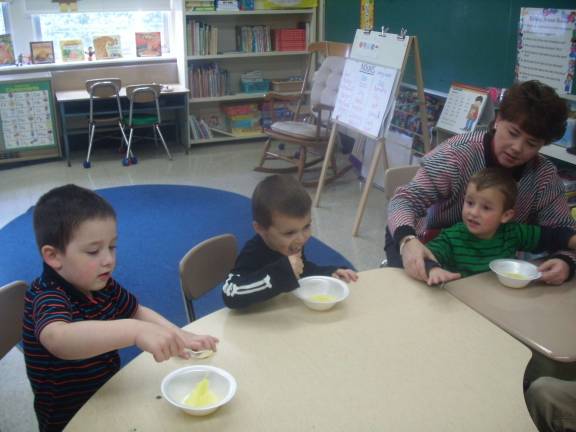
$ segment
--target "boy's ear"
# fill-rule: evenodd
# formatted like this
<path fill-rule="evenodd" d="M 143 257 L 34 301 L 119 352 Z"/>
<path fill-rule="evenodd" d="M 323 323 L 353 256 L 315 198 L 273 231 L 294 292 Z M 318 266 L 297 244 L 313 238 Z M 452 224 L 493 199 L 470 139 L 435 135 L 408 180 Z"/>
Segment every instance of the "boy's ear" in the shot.
<path fill-rule="evenodd" d="M 254 231 L 261 236 L 266 230 L 258 222 L 254 221 L 252 223 Z"/>
<path fill-rule="evenodd" d="M 56 270 L 59 270 L 62 266 L 61 253 L 58 249 L 53 246 L 48 245 L 44 245 L 41 249 L 41 255 L 44 261 L 51 267 Z"/>
<path fill-rule="evenodd" d="M 515 214 L 515 210 L 513 209 L 509 209 L 504 212 L 501 217 L 501 223 L 506 223 L 510 221 L 514 216 Z"/>

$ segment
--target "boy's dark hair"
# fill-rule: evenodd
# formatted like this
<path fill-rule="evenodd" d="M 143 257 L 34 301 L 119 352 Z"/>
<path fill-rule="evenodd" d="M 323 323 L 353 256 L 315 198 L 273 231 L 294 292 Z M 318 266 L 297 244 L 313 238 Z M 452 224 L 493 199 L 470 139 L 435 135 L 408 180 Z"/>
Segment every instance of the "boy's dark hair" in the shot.
<path fill-rule="evenodd" d="M 70 242 L 75 231 L 82 223 L 88 220 L 111 218 L 116 219 L 116 214 L 110 203 L 93 191 L 71 184 L 51 189 L 38 200 L 34 210 L 33 222 L 36 240 L 39 249 L 46 245 L 52 246 L 60 251 L 65 252 L 67 246 Z"/>
<path fill-rule="evenodd" d="M 311 199 L 308 193 L 303 187 L 294 177 L 287 175 L 273 175 L 266 178 L 257 185 L 252 196 L 252 206 L 253 220 L 266 229 L 272 225 L 272 217 L 274 211 L 287 216 L 301 218 L 309 214 L 311 209 Z"/>
<path fill-rule="evenodd" d="M 504 120 L 515 123 L 526 133 L 536 138 L 544 140 L 548 144 L 563 137 L 566 129 L 566 123 L 568 112 L 567 102 L 558 96 L 553 88 L 536 80 L 532 80 L 513 85 L 506 93 L 499 107 L 499 116 Z"/>
<path fill-rule="evenodd" d="M 481 102 L 483 101 L 483 97 L 481 96 L 477 96 L 475 99 L 475 101 Z"/>
<path fill-rule="evenodd" d="M 503 210 L 506 211 L 514 208 L 518 192 L 517 183 L 509 172 L 500 168 L 485 168 L 474 175 L 469 179 L 469 184 L 474 184 L 479 192 L 480 191 L 491 188 L 495 188 L 501 192 L 504 195 Z"/>

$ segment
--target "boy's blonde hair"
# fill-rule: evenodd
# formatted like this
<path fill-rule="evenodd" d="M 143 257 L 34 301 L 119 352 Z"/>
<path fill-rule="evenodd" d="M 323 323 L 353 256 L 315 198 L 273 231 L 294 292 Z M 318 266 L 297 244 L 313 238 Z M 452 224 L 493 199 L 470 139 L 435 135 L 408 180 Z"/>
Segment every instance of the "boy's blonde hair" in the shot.
<path fill-rule="evenodd" d="M 272 175 L 261 181 L 256 187 L 252 196 L 252 206 L 253 220 L 265 229 L 269 228 L 272 224 L 273 213 L 275 212 L 292 217 L 301 218 L 306 216 L 310 213 L 311 207 L 311 199 L 308 193 L 303 187 L 294 177 L 287 175 Z"/>
<path fill-rule="evenodd" d="M 509 172 L 501 168 L 484 168 L 469 179 L 469 184 L 474 184 L 479 192 L 480 191 L 492 188 L 495 188 L 502 193 L 504 197 L 503 210 L 506 211 L 514 208 L 518 192 L 517 183 Z"/>

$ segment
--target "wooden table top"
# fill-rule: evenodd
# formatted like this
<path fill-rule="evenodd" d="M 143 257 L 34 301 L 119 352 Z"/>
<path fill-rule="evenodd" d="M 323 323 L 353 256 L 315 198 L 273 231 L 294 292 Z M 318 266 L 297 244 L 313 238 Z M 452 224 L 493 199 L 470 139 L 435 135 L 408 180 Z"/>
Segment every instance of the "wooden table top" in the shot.
<path fill-rule="evenodd" d="M 407 277 L 401 270 L 388 268 L 361 272 L 359 282 L 350 285 L 350 297 L 327 312 L 311 311 L 290 293 L 242 312 L 222 309 L 190 324 L 187 328 L 197 333 L 208 333 L 220 338 L 219 351 L 211 359 L 199 360 L 172 359 L 158 365 L 148 353 L 141 354 L 100 389 L 69 423 L 66 431 L 252 431 L 440 431 L 445 432 L 536 431 L 524 403 L 522 388 L 523 373 L 531 355 L 528 349 L 444 290 L 428 287 Z M 231 402 L 208 417 L 192 417 L 171 406 L 159 396 L 162 378 L 175 369 L 194 364 L 210 364 L 228 370 L 238 381 L 238 391 Z"/>
<path fill-rule="evenodd" d="M 446 289 L 457 298 L 536 351 L 553 360 L 566 363 L 576 362 L 576 280 L 558 286 L 547 285 L 543 283 L 531 283 L 526 288 L 518 289 L 509 288 L 500 284 L 495 274 L 488 272 L 446 284 Z"/>

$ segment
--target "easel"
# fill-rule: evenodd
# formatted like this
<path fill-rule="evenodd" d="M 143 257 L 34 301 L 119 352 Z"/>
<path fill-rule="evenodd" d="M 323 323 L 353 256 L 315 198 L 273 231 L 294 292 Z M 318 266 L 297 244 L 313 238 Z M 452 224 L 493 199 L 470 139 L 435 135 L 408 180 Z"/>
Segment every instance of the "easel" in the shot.
<path fill-rule="evenodd" d="M 417 86 L 419 109 L 425 152 L 430 151 L 430 139 L 419 47 L 416 36 L 408 36 L 404 28 L 399 35 L 387 33 L 383 27 L 381 32 L 357 30 L 351 54 L 351 59 L 393 68 L 399 70 L 395 85 L 392 94 L 390 102 L 394 107 L 409 55 L 413 55 Z M 389 123 L 394 109 L 390 109 L 377 140 L 375 149 L 358 208 L 352 234 L 356 237 L 364 213 L 368 195 L 374 179 L 379 160 L 385 147 L 385 141 Z M 366 137 L 365 131 L 359 129 L 354 125 L 341 123 L 336 117 L 333 124 L 314 200 L 314 206 L 318 208 L 321 193 L 324 185 L 327 168 L 333 152 L 338 124 L 342 124 Z M 389 167 L 385 150 L 383 155 L 384 171 Z"/>

